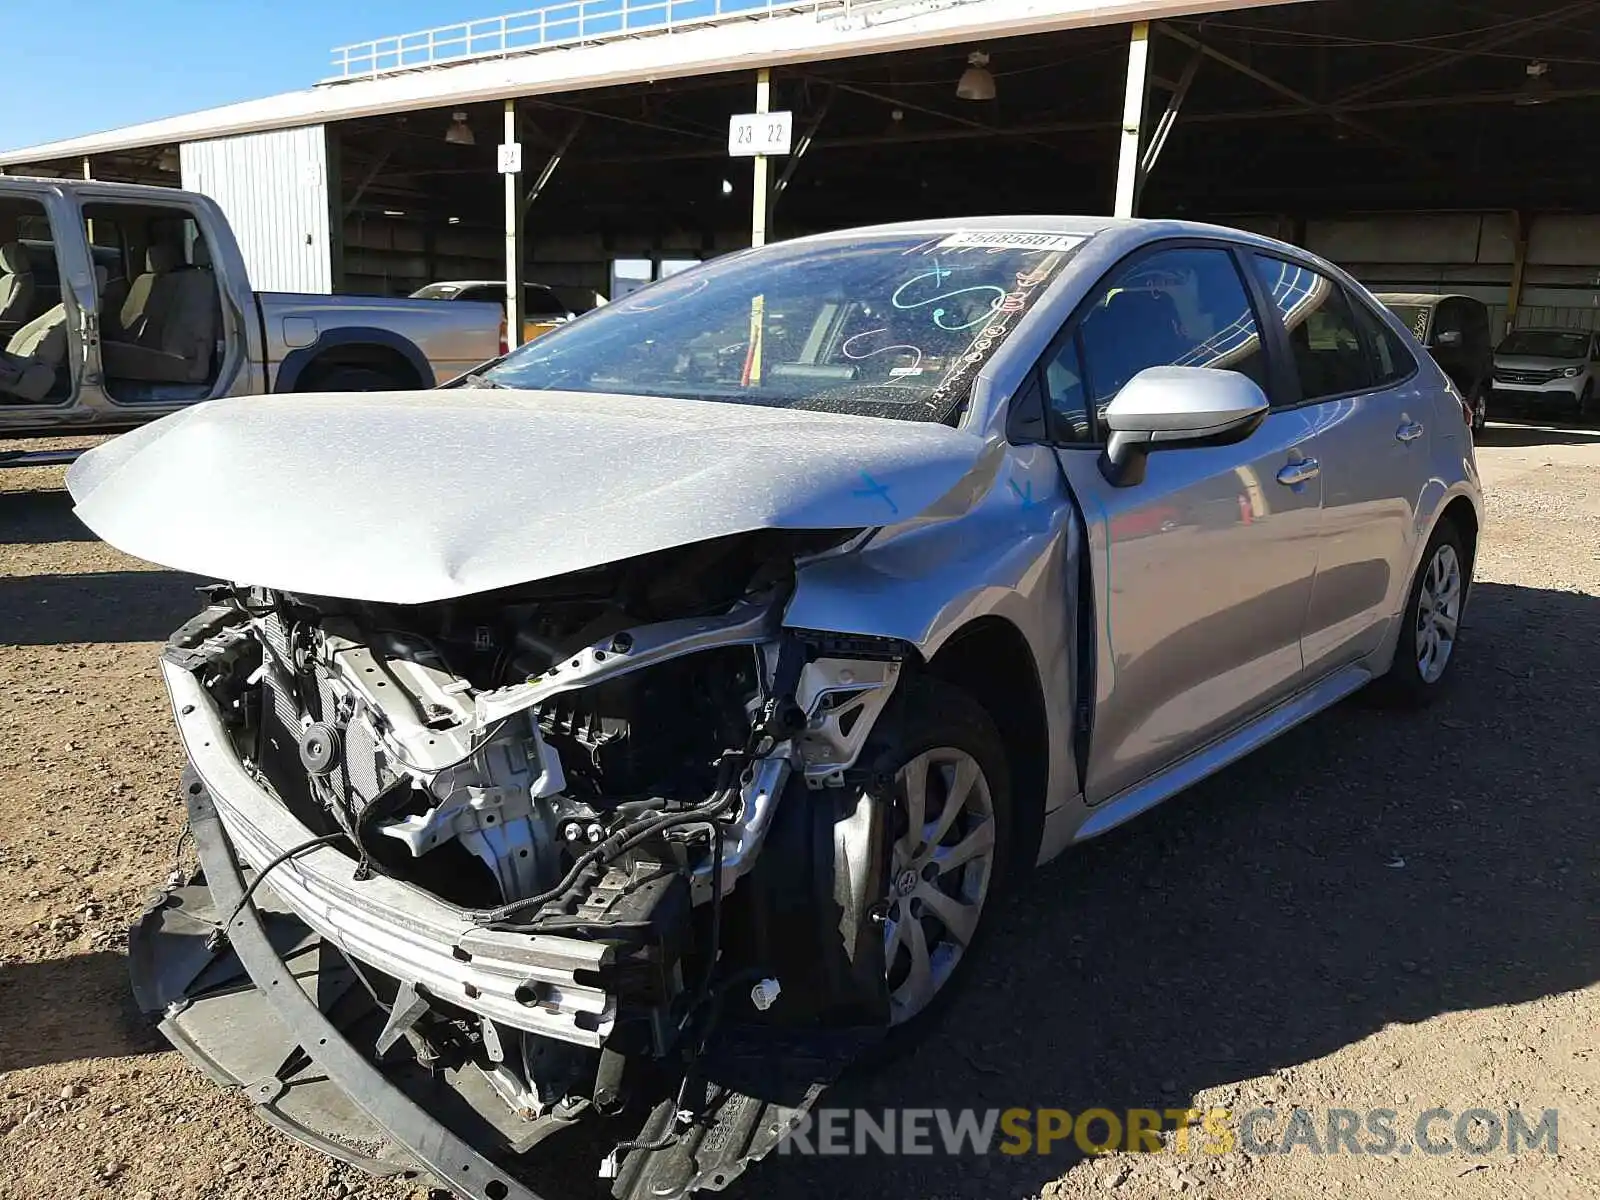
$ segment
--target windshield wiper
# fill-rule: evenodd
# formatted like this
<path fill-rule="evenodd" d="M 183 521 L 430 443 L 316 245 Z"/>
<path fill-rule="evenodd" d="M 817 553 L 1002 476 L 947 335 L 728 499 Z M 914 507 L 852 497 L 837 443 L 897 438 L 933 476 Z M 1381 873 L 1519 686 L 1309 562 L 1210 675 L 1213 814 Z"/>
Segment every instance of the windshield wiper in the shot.
<path fill-rule="evenodd" d="M 469 373 L 457 380 L 457 386 L 467 388 L 484 388 L 502 390 L 509 390 L 507 385 L 490 379 L 485 375 L 474 373 Z"/>

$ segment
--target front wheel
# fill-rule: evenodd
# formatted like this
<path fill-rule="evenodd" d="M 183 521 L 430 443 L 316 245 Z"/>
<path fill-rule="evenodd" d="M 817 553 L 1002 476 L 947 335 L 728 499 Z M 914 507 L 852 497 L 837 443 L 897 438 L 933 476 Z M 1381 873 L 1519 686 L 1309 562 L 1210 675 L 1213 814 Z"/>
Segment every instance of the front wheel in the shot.
<path fill-rule="evenodd" d="M 1453 521 L 1441 521 L 1428 544 L 1409 595 L 1393 663 L 1388 673 L 1374 683 L 1374 694 L 1382 701 L 1418 708 L 1431 702 L 1446 688 L 1456 648 L 1470 577 L 1469 559 L 1460 532 Z"/>
<path fill-rule="evenodd" d="M 1589 417 L 1595 415 L 1594 393 L 1594 385 L 1592 379 L 1586 383 L 1578 402 L 1578 412 L 1581 417 Z"/>
<path fill-rule="evenodd" d="M 888 833 L 891 844 L 886 896 L 882 897 L 884 956 L 894 1042 L 906 1044 L 926 1030 L 966 974 L 984 928 L 984 917 L 1008 872 L 1012 826 L 1010 775 L 1001 737 L 987 711 L 965 692 L 937 679 L 915 676 L 905 679 L 862 758 L 893 781 Z"/>

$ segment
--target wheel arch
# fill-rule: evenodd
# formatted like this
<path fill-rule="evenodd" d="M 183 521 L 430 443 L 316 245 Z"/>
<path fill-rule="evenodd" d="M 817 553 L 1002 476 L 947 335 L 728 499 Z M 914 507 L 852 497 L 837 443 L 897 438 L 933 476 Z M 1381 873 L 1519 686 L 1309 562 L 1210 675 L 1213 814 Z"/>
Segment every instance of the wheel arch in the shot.
<path fill-rule="evenodd" d="M 983 615 L 955 631 L 922 667 L 926 673 L 965 691 L 991 715 L 1004 745 L 1012 784 L 1014 870 L 1026 871 L 1037 858 L 1048 797 L 1050 760 L 1049 720 L 1042 682 L 1032 649 L 1019 627 L 1003 616 Z"/>
<path fill-rule="evenodd" d="M 1460 534 L 1468 559 L 1468 577 L 1470 582 L 1472 567 L 1475 561 L 1480 522 L 1476 507 L 1466 495 L 1458 494 L 1446 503 L 1435 523 L 1435 528 L 1446 521 L 1452 523 Z"/>
<path fill-rule="evenodd" d="M 319 374 L 335 368 L 356 367 L 378 370 L 394 378 L 398 388 L 426 388 L 432 386 L 433 372 L 427 359 L 412 341 L 392 331 L 374 327 L 346 327 L 322 332 L 311 345 L 290 351 L 279 364 L 272 390 L 281 393 L 307 390 Z"/>

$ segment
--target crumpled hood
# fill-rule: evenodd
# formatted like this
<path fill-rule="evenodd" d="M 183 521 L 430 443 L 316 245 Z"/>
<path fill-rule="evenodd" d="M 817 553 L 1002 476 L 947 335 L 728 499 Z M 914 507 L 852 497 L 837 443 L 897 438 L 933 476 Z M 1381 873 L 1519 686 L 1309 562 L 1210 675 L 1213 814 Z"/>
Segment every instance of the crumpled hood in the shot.
<path fill-rule="evenodd" d="M 589 394 L 454 389 L 421 393 L 312 394 L 238 398 L 201 403 L 85 453 L 67 474 L 79 518 L 104 540 L 132 555 L 186 572 L 308 594 L 397 603 L 434 601 L 545 578 L 669 547 L 765 527 L 799 529 L 874 527 L 911 519 L 953 490 L 973 468 L 983 447 L 980 438 L 940 425 L 718 403 Z"/>

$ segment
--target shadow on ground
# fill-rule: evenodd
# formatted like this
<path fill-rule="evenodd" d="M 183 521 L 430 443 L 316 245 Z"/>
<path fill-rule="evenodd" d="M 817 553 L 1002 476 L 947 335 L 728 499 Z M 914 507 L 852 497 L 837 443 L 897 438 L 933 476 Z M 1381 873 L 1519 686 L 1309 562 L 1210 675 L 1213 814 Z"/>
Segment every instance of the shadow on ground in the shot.
<path fill-rule="evenodd" d="M 94 541 L 96 536 L 74 515 L 72 498 L 65 490 L 0 492 L 0 544 L 41 544 L 71 541 Z"/>
<path fill-rule="evenodd" d="M 148 641 L 163 641 L 180 625 L 204 605 L 194 589 L 203 581 L 196 577 L 167 571 L 131 571 L 53 575 L 0 577 L 0 639 L 14 645 Z"/>
<path fill-rule="evenodd" d="M 150 1053 L 168 1048 L 151 1021 L 137 1011 L 128 982 L 127 958 L 121 953 L 98 951 L 65 958 L 9 964 L 0 968 L 0 1049 L 0 1072 L 60 1062 Z"/>
<path fill-rule="evenodd" d="M 1497 418 L 1495 422 L 1477 434 L 1474 440 L 1479 446 L 1524 447 L 1551 445 L 1600 445 L 1600 430 L 1566 423 L 1549 423 L 1537 422 L 1532 419 L 1525 423 L 1508 418 L 1504 420 Z"/>
<path fill-rule="evenodd" d="M 914 1055 L 870 1077 L 848 1079 L 822 1101 L 838 1108 L 1183 1108 L 1196 1092 L 1328 1055 L 1394 1022 L 1418 1022 L 1441 1012 L 1513 1004 L 1582 987 L 1600 979 L 1600 885 L 1592 869 L 1600 748 L 1590 720 L 1556 718 L 1551 698 L 1567 713 L 1594 712 L 1600 695 L 1600 599 L 1486 583 L 1475 592 L 1452 695 L 1425 713 L 1394 713 L 1349 701 L 1133 824 L 1066 855 L 1025 883 L 1003 909 L 981 966 L 932 1039 Z M 740 1197 L 1028 1196 L 1069 1169 L 1078 1151 L 1048 1157 L 771 1158 L 740 1181 Z M 1364 1108 L 1368 1096 L 1333 1100 Z"/>

